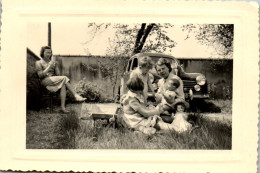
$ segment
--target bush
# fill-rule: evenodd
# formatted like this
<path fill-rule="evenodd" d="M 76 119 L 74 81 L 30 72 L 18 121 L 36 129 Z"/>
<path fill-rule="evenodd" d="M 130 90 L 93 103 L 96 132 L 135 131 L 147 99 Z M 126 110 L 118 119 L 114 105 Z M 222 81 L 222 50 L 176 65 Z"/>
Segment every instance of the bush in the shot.
<path fill-rule="evenodd" d="M 101 92 L 102 92 L 100 88 L 95 84 L 91 82 L 87 81 L 84 77 L 84 79 L 79 81 L 75 86 L 74 84 L 75 90 L 76 92 L 83 97 L 87 98 L 87 101 L 90 102 L 100 102 L 101 100 Z"/>
<path fill-rule="evenodd" d="M 114 102 L 113 99 L 108 98 L 104 96 L 106 91 L 103 89 L 102 88 L 103 85 L 102 84 L 98 84 L 98 82 L 90 82 L 85 78 L 84 78 L 81 80 L 76 84 L 74 86 L 76 92 L 83 97 L 87 98 L 87 102 L 104 103 Z M 70 92 L 67 93 L 70 99 L 72 100 L 74 99 Z"/>

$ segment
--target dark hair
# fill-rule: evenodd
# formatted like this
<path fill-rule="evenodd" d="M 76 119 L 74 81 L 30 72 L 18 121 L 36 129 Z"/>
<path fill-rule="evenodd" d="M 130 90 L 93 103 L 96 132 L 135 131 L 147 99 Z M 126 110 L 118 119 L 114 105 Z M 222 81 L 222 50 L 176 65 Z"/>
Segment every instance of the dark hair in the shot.
<path fill-rule="evenodd" d="M 128 80 L 126 84 L 128 89 L 131 91 L 143 91 L 144 87 L 144 84 L 142 80 L 136 75 L 133 76 L 133 77 Z"/>
<path fill-rule="evenodd" d="M 155 66 L 155 67 L 157 71 L 157 66 L 160 66 L 165 65 L 169 70 L 170 73 L 172 70 L 170 62 L 165 58 L 160 58 L 157 62 Z"/>
<path fill-rule="evenodd" d="M 40 55 L 43 59 L 44 56 L 44 53 L 46 49 L 51 49 L 51 47 L 47 46 L 43 46 L 42 48 L 41 46 Z"/>
<path fill-rule="evenodd" d="M 169 81 L 169 85 L 170 84 L 174 86 L 176 86 L 177 89 L 180 85 L 180 83 L 178 79 L 172 78 L 174 79 L 170 79 Z"/>
<path fill-rule="evenodd" d="M 174 107 L 177 111 L 177 106 L 180 105 L 184 107 L 184 111 L 188 110 L 187 109 L 186 105 L 183 103 L 178 103 L 174 105 Z"/>

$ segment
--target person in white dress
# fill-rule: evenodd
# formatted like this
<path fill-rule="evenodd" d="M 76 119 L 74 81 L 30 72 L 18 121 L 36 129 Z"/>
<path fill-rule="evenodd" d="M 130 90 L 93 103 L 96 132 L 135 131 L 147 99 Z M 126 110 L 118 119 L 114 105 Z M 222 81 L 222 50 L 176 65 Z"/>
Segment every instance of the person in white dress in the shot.
<path fill-rule="evenodd" d="M 189 104 L 185 101 L 177 101 L 174 106 L 176 110 L 176 112 L 174 116 L 173 117 L 174 119 L 172 123 L 171 124 L 172 129 L 179 133 L 185 132 L 191 130 L 192 126 L 192 124 L 191 124 L 187 121 L 188 117 L 187 113 L 185 111 L 189 106 Z"/>

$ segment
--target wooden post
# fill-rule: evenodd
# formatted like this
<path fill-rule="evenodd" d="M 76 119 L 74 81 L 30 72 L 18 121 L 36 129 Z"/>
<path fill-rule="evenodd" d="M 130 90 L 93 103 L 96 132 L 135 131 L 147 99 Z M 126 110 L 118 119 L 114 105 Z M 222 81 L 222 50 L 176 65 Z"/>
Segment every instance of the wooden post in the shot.
<path fill-rule="evenodd" d="M 48 46 L 51 47 L 51 23 L 49 21 L 48 26 Z"/>

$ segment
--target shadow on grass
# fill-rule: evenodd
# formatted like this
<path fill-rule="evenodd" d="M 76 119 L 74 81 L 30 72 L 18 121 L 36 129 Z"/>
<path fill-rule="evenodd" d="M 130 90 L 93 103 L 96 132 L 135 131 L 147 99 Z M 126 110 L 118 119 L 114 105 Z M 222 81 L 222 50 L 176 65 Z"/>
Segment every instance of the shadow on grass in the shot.
<path fill-rule="evenodd" d="M 221 112 L 221 108 L 214 103 L 210 101 L 201 99 L 192 99 L 194 100 L 190 101 L 190 111 L 192 112 L 209 113 L 219 113 Z"/>
<path fill-rule="evenodd" d="M 64 114 L 58 123 L 59 128 L 63 134 L 62 139 L 58 140 L 63 144 L 60 144 L 64 146 L 62 147 L 68 149 L 72 148 L 75 148 L 75 136 L 78 132 L 79 128 L 80 130 L 79 120 L 76 112 L 72 110 L 69 114 Z"/>

